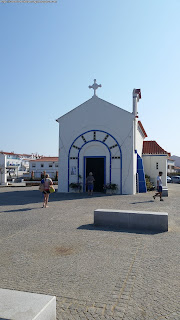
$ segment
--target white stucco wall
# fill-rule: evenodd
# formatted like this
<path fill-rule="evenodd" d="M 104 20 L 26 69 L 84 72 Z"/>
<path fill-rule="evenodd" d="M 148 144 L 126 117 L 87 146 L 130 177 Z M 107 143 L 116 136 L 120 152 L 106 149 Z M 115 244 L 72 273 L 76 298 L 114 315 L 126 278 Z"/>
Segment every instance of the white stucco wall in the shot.
<path fill-rule="evenodd" d="M 0 174 L 0 184 L 5 185 L 7 184 L 7 180 L 6 167 L 6 155 L 2 154 L 0 154 L 0 169 L 1 167 Z"/>
<path fill-rule="evenodd" d="M 46 171 L 46 173 L 50 175 L 50 178 L 55 178 L 56 174 L 56 171 L 58 171 L 58 162 L 46 161 L 30 161 L 29 173 L 31 176 L 31 172 L 34 171 L 34 174 L 35 178 L 40 178 L 42 173 L 45 171 Z M 43 167 L 41 167 L 41 164 L 43 164 Z M 49 165 L 52 165 L 52 167 L 49 167 Z"/>
<path fill-rule="evenodd" d="M 112 135 L 117 141 L 120 144 L 122 153 L 122 194 L 132 194 L 136 192 L 135 188 L 134 161 L 135 157 L 134 156 L 133 141 L 134 137 L 133 128 L 133 123 L 134 115 L 111 104 L 97 97 L 94 97 L 85 103 L 58 119 L 59 125 L 59 146 L 60 150 L 59 165 L 59 184 L 58 191 L 61 192 L 68 192 L 68 153 L 71 145 L 76 138 L 77 137 L 90 130 L 102 130 Z M 103 141 L 106 135 L 105 133 L 97 132 L 95 141 L 90 142 L 83 147 L 79 154 L 79 172 L 84 179 L 84 164 L 83 162 L 84 156 L 106 156 L 106 183 L 109 183 L 109 163 L 110 161 L 109 152 L 106 146 L 96 140 Z M 110 182 L 118 184 L 120 191 L 120 159 L 112 159 L 111 169 L 112 178 Z M 112 155 L 113 157 L 120 156 L 118 147 L 111 149 Z M 83 142 L 81 135 L 75 143 L 78 148 L 81 148 L 84 142 Z M 116 142 L 109 136 L 105 143 L 110 147 Z M 93 139 L 93 132 L 89 132 L 84 135 L 86 141 Z M 71 153 L 71 157 L 77 157 L 77 149 L 72 148 Z M 77 173 L 75 177 L 70 175 L 69 183 L 73 182 L 77 182 Z M 77 166 L 77 159 L 70 160 L 70 166 Z"/>
<path fill-rule="evenodd" d="M 167 186 L 167 155 L 143 155 L 143 161 L 145 174 L 149 175 L 150 176 L 150 180 L 154 183 L 155 186 L 157 186 L 157 177 L 159 173 L 159 171 L 162 171 L 163 173 L 162 180 L 163 186 Z M 158 163 L 158 167 L 157 169 L 157 165 Z"/>
<path fill-rule="evenodd" d="M 8 167 L 12 167 L 12 168 L 16 166 L 17 166 L 16 172 L 18 176 L 21 176 L 22 175 L 22 171 L 27 171 L 29 168 L 29 160 L 31 159 L 24 158 L 21 156 L 19 156 L 15 154 L 8 155 L 7 153 L 6 157 L 7 155 L 7 163 L 6 163 Z"/>
<path fill-rule="evenodd" d="M 137 123 L 137 128 L 136 141 L 136 145 L 137 151 L 140 157 L 142 157 L 142 152 L 143 146 L 144 136 L 141 131 L 141 130 L 138 125 Z"/>

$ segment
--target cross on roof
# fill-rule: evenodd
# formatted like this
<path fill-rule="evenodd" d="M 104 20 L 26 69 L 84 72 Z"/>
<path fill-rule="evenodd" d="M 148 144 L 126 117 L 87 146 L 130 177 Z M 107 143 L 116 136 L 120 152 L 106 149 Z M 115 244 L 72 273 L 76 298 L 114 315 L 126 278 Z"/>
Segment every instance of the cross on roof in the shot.
<path fill-rule="evenodd" d="M 99 86 L 96 82 L 96 79 L 94 79 L 94 84 L 91 86 L 88 87 L 91 89 L 91 87 L 94 91 L 94 96 L 96 96 L 96 90 L 99 88 L 97 87 L 102 87 L 101 83 Z"/>

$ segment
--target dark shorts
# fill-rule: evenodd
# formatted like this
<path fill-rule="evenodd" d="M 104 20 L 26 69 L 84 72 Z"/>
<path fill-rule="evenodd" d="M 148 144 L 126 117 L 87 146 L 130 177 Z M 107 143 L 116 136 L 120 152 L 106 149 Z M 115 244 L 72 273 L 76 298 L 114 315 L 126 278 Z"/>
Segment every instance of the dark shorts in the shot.
<path fill-rule="evenodd" d="M 157 187 L 158 192 L 162 192 L 162 186 L 158 186 L 160 187 Z"/>
<path fill-rule="evenodd" d="M 91 191 L 93 191 L 93 184 L 89 184 L 88 186 L 88 190 Z"/>
<path fill-rule="evenodd" d="M 50 193 L 49 189 L 47 189 L 42 192 L 45 194 L 49 194 Z"/>

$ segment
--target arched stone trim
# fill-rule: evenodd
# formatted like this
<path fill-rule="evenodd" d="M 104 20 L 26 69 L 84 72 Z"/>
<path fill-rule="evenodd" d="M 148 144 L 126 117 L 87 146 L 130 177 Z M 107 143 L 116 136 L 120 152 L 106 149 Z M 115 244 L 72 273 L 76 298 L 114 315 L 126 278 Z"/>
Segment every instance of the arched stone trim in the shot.
<path fill-rule="evenodd" d="M 75 139 L 72 143 L 69 149 L 68 156 L 68 191 L 69 193 L 69 188 L 70 170 L 70 154 L 73 147 L 78 150 L 77 153 L 78 151 L 77 157 L 73 157 L 78 160 L 77 161 L 78 173 L 78 183 L 79 181 L 79 159 L 80 153 L 83 147 L 88 143 L 93 142 L 97 142 L 101 143 L 106 146 L 109 152 L 110 156 L 110 165 L 109 169 L 110 179 L 110 184 L 111 182 L 111 161 L 112 157 L 111 153 L 111 149 L 115 147 L 118 147 L 120 154 L 120 194 L 122 194 L 122 155 L 121 148 L 117 140 L 109 133 L 103 130 L 99 130 L 95 129 L 94 130 L 90 130 L 82 133 L 77 137 Z M 96 132 L 98 132 L 105 133 L 106 135 L 102 141 L 98 139 L 93 139 L 91 139 L 87 141 L 84 135 L 91 132 L 94 132 L 94 138 L 95 138 Z M 113 145 L 110 147 L 105 143 L 107 139 L 109 136 L 115 141 L 115 145 Z M 76 146 L 75 143 L 81 136 L 82 140 L 82 144 L 81 147 Z"/>

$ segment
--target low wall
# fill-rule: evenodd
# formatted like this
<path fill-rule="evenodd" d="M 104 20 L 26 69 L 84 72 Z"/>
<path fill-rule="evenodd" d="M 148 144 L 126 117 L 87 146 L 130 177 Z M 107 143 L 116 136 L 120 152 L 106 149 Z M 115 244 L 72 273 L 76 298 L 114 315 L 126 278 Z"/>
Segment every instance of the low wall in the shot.
<path fill-rule="evenodd" d="M 167 187 L 163 187 L 162 190 L 162 197 L 168 197 L 168 188 Z"/>
<path fill-rule="evenodd" d="M 56 320 L 56 297 L 47 295 L 37 294 L 12 290 L 4 289 L 0 289 L 0 319 L 9 320 L 48 320 Z"/>
<path fill-rule="evenodd" d="M 157 231 L 161 232 L 164 231 L 168 231 L 168 213 L 164 212 L 150 212 L 136 211 L 124 210 L 98 209 L 94 211 L 94 222 L 95 226 L 102 226 L 118 228 L 122 228 L 134 230 L 146 230 Z"/>

